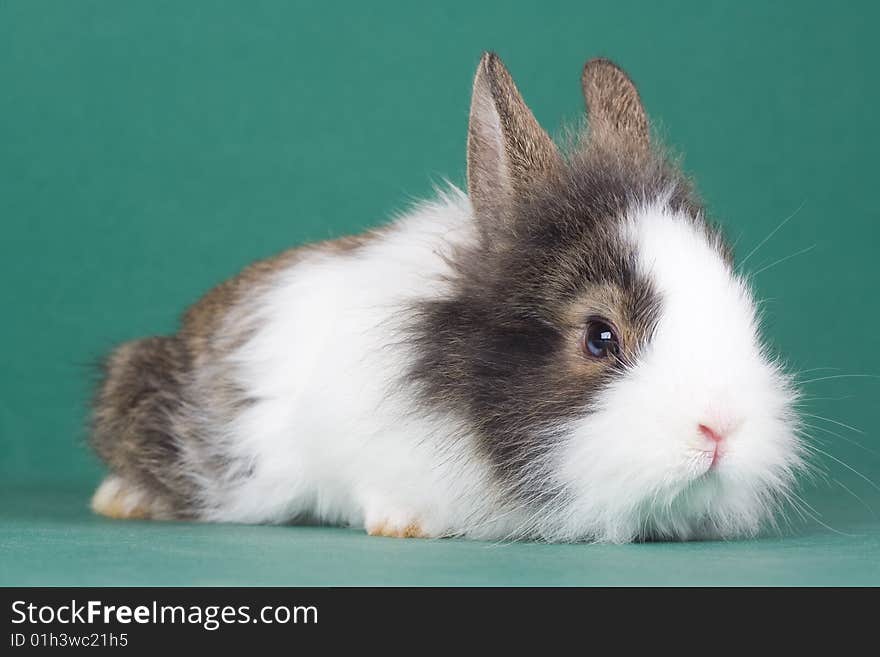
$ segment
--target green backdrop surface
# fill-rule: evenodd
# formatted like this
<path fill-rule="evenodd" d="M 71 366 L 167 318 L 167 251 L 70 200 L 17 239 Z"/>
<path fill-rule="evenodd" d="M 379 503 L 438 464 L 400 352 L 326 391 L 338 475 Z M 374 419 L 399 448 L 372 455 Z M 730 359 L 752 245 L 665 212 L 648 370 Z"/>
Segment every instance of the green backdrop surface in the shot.
<path fill-rule="evenodd" d="M 880 583 L 880 440 L 880 354 L 878 154 L 878 4 L 860 1 L 833 8 L 826 2 L 773 3 L 495 2 L 392 3 L 0 0 L 0 287 L 2 291 L 0 421 L 0 584 L 19 583 L 688 583 Z M 715 216 L 725 224 L 740 256 L 749 256 L 770 342 L 801 375 L 819 476 L 803 485 L 806 518 L 791 510 L 780 534 L 749 542 L 611 547 L 476 544 L 368 539 L 348 530 L 115 523 L 89 516 L 85 504 L 102 470 L 84 447 L 86 408 L 98 358 L 118 341 L 173 330 L 178 314 L 208 288 L 250 262 L 298 243 L 345 234 L 381 223 L 442 180 L 463 181 L 465 133 L 472 73 L 484 49 L 500 53 L 539 120 L 555 134 L 581 120 L 580 67 L 589 56 L 608 55 L 629 70 L 660 133 L 681 153 Z"/>

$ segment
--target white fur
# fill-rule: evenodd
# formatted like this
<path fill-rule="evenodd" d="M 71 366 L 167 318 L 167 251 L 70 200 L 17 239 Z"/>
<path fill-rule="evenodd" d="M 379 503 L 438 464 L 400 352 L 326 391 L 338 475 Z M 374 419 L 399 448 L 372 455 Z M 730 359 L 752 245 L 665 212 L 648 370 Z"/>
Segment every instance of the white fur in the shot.
<path fill-rule="evenodd" d="M 449 250 L 476 238 L 470 203 L 455 190 L 401 219 L 378 239 L 345 255 L 317 251 L 279 275 L 268 291 L 246 308 L 258 330 L 231 358 L 237 382 L 256 402 L 239 415 L 224 441 L 237 459 L 252 466 L 252 476 L 204 483 L 205 519 L 248 522 L 283 522 L 299 517 L 366 527 L 387 524 L 400 529 L 415 521 L 426 535 L 464 535 L 483 538 L 534 536 L 555 540 L 587 539 L 625 541 L 650 533 L 679 537 L 756 531 L 775 492 L 784 489 L 798 460 L 790 408 L 792 397 L 785 379 L 761 353 L 753 302 L 744 282 L 731 272 L 698 223 L 669 212 L 662 200 L 635 209 L 622 230 L 643 270 L 663 297 L 663 313 L 653 339 L 636 366 L 602 395 L 597 408 L 563 429 L 563 444 L 544 471 L 545 487 L 560 491 L 552 504 L 527 512 L 506 505 L 487 464 L 475 447 L 475 438 L 457 418 L 433 416 L 418 408 L 399 382 L 411 356 L 400 334 L 403 309 L 415 299 L 444 294 Z M 707 474 L 706 448 L 696 426 L 702 421 L 730 432 L 719 468 Z"/>

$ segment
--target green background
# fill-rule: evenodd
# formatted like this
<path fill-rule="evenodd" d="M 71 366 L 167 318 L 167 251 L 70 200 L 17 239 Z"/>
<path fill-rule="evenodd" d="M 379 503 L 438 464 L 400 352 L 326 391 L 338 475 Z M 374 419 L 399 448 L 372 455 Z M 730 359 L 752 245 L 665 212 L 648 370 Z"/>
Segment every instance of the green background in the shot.
<path fill-rule="evenodd" d="M 880 507 L 879 380 L 864 376 L 880 373 L 878 230 L 878 4 L 857 1 L 833 8 L 826 2 L 491 2 L 393 3 L 0 0 L 0 346 L 0 584 L 101 584 L 662 583 L 880 583 Z M 555 134 L 581 120 L 580 67 L 589 56 L 610 56 L 632 73 L 655 124 L 695 176 L 713 214 L 722 220 L 743 257 L 787 217 L 794 215 L 748 261 L 752 272 L 809 247 L 813 248 L 755 275 L 756 289 L 764 304 L 768 339 L 806 379 L 836 377 L 803 385 L 824 476 L 805 482 L 800 493 L 818 519 L 791 517 L 780 534 L 743 542 L 614 546 L 495 545 L 457 541 L 373 540 L 347 529 L 123 523 L 93 518 L 85 506 L 102 470 L 84 447 L 87 403 L 98 357 L 121 340 L 173 330 L 179 312 L 213 285 L 252 261 L 301 242 L 340 235 L 380 223 L 443 179 L 463 182 L 465 134 L 472 74 L 483 49 L 499 51 L 539 120 Z"/>

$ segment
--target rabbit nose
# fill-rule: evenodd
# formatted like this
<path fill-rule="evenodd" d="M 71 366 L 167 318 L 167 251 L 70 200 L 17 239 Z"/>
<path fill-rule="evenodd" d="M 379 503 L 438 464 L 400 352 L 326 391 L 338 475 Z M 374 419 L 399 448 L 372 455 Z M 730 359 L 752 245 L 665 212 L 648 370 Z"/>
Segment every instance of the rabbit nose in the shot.
<path fill-rule="evenodd" d="M 716 443 L 721 443 L 724 438 L 724 436 L 721 432 L 710 426 L 706 424 L 700 423 L 698 425 L 698 429 L 701 434 L 710 440 Z"/>

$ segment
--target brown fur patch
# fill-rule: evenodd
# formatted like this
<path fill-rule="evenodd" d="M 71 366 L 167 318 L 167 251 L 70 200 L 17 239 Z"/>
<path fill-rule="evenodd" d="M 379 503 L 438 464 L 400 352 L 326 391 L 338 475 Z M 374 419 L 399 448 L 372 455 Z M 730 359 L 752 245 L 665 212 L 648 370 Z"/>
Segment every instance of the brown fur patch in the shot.
<path fill-rule="evenodd" d="M 590 128 L 588 135 L 591 142 L 608 145 L 619 150 L 629 150 L 647 155 L 650 151 L 649 123 L 636 87 L 627 74 L 615 64 L 607 59 L 597 58 L 586 63 L 582 76 L 582 86 L 588 111 Z"/>
<path fill-rule="evenodd" d="M 576 375 L 590 377 L 599 375 L 607 369 L 620 364 L 635 362 L 638 352 L 649 339 L 654 328 L 656 317 L 656 299 L 638 299 L 638 290 L 629 290 L 607 283 L 588 285 L 584 293 L 565 308 L 560 325 L 566 333 L 565 348 L 569 355 L 567 359 Z M 582 340 L 587 322 L 592 317 L 607 320 L 616 329 L 620 350 L 618 358 L 605 360 L 591 358 L 582 352 Z"/>
<path fill-rule="evenodd" d="M 183 516 L 195 492 L 191 479 L 176 466 L 180 456 L 180 436 L 172 423 L 186 403 L 186 378 L 190 360 L 184 347 L 176 337 L 151 337 L 122 344 L 104 362 L 105 378 L 95 397 L 92 421 L 91 444 L 113 473 L 139 490 L 149 491 L 151 498 L 161 500 L 165 507 L 178 509 Z"/>

